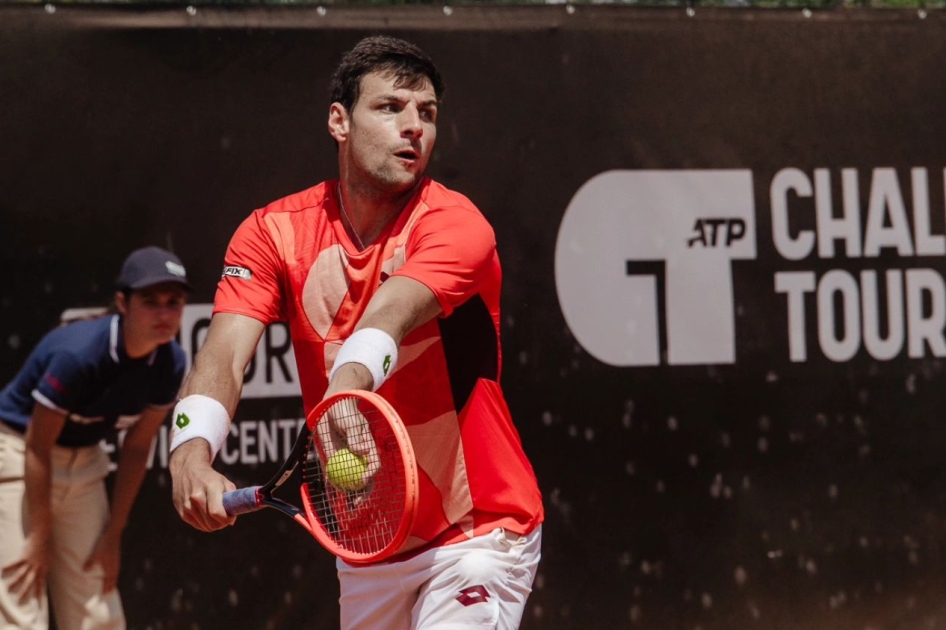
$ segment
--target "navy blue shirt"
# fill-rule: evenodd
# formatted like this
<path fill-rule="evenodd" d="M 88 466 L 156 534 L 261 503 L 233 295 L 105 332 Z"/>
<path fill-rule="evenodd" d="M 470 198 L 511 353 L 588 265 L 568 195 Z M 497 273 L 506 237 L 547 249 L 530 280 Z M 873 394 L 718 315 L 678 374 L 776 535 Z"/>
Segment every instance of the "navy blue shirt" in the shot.
<path fill-rule="evenodd" d="M 15 428 L 25 429 L 30 420 L 35 402 L 66 415 L 67 420 L 56 444 L 62 446 L 77 447 L 97 444 L 110 430 L 127 428 L 136 422 L 148 407 L 170 408 L 177 398 L 184 374 L 186 361 L 183 350 L 176 341 L 160 346 L 148 356 L 137 359 L 128 358 L 122 342 L 122 319 L 118 314 L 90 320 L 75 322 L 55 329 L 46 334 L 33 350 L 19 373 L 0 393 L 0 419 Z"/>

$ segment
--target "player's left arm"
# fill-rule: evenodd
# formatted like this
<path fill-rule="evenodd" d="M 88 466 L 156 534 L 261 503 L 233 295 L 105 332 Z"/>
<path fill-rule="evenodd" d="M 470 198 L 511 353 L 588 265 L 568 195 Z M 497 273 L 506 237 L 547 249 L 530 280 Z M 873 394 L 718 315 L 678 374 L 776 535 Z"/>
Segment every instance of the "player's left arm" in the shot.
<path fill-rule="evenodd" d="M 449 315 L 453 308 L 477 292 L 484 271 L 495 260 L 495 236 L 491 227 L 481 215 L 468 208 L 441 207 L 426 213 L 414 228 L 408 246 L 407 262 L 397 272 L 381 284 L 352 333 L 366 329 L 378 329 L 390 336 L 396 347 L 412 331 L 435 317 Z M 333 375 L 326 395 L 349 389 L 378 389 L 371 371 L 359 362 L 344 363 Z"/>
<path fill-rule="evenodd" d="M 398 345 L 407 334 L 441 314 L 442 308 L 433 291 L 421 282 L 408 277 L 392 276 L 386 280 L 372 298 L 365 312 L 355 327 L 355 331 L 367 328 L 373 328 L 381 330 L 388 334 Z M 371 372 L 364 366 L 358 363 L 347 363 L 338 369 L 326 393 L 326 397 L 343 390 L 352 389 L 373 389 L 374 383 Z"/>
<path fill-rule="evenodd" d="M 153 439 L 169 412 L 168 408 L 148 408 L 143 413 L 140 419 L 128 429 L 121 446 L 112 499 L 110 520 L 100 536 L 92 553 L 86 561 L 84 568 L 88 570 L 93 564 L 100 564 L 105 572 L 104 593 L 116 588 L 120 564 L 120 546 L 122 533 L 126 527 L 131 510 L 141 486 L 144 477 Z"/>

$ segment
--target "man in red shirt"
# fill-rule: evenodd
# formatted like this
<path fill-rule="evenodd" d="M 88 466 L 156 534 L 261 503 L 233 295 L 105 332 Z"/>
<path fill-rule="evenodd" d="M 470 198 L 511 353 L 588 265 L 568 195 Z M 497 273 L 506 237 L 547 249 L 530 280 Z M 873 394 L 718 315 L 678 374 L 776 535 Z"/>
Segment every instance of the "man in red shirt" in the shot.
<path fill-rule="evenodd" d="M 501 347 L 499 342 L 501 275 L 492 228 L 470 200 L 423 176 L 435 142 L 442 81 L 428 55 L 410 43 L 389 37 L 364 38 L 345 56 L 334 74 L 327 128 L 338 146 L 339 177 L 275 202 L 251 214 L 236 231 L 228 249 L 208 336 L 185 383 L 176 414 L 186 412 L 192 423 L 173 434 L 171 463 L 174 503 L 185 522 L 207 532 L 232 524 L 222 507 L 221 495 L 235 486 L 211 468 L 213 459 L 225 439 L 240 395 L 243 373 L 267 324 L 289 321 L 306 412 L 326 396 L 347 389 L 376 390 L 394 406 L 407 426 L 417 458 L 420 478 L 419 513 L 408 542 L 391 561 L 354 567 L 338 560 L 342 629 L 395 630 L 438 627 L 517 628 L 538 565 L 543 513 L 541 495 L 500 389 Z"/>

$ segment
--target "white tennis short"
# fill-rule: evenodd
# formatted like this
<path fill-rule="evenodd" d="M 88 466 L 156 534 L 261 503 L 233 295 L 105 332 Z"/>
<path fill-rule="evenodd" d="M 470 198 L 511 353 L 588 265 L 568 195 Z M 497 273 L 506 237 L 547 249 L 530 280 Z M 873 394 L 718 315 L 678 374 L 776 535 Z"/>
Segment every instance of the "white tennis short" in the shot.
<path fill-rule="evenodd" d="M 340 584 L 341 630 L 459 630 L 468 628 L 506 630 L 518 629 L 536 573 L 540 557 L 541 526 L 526 537 L 499 529 L 467 541 L 432 549 L 404 561 L 368 566 L 353 566 L 338 559 L 337 565 Z"/>

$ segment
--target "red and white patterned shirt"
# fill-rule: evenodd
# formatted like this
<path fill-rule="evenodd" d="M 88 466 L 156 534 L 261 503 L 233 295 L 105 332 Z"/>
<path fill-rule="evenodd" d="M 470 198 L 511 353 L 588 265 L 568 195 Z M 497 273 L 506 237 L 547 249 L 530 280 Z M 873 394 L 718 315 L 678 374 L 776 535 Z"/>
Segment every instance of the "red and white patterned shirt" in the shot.
<path fill-rule="evenodd" d="M 370 247 L 359 252 L 347 235 L 340 218 L 336 181 L 329 181 L 277 201 L 252 213 L 234 233 L 224 264 L 250 271 L 224 275 L 218 285 L 214 311 L 241 314 L 268 324 L 278 320 L 289 322 L 306 413 L 319 403 L 328 387 L 328 374 L 342 343 L 349 337 L 378 287 L 390 276 L 405 276 L 425 284 L 435 295 L 444 313 L 403 338 L 395 371 L 378 391 L 400 414 L 411 437 L 420 474 L 419 513 L 409 539 L 402 551 L 454 543 L 499 527 L 527 535 L 543 521 L 542 498 L 531 466 L 525 455 L 500 387 L 501 351 L 499 339 L 501 272 L 492 228 L 469 199 L 427 178 L 405 209 Z"/>

